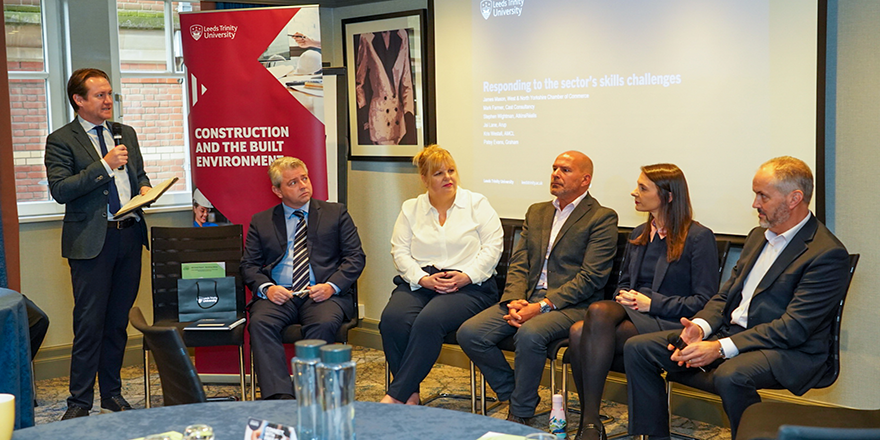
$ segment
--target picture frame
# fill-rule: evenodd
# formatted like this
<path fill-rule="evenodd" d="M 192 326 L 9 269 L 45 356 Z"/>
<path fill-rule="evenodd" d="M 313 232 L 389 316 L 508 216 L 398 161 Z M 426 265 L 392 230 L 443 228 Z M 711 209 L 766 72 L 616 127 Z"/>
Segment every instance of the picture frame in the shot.
<path fill-rule="evenodd" d="M 346 19 L 342 21 L 348 108 L 348 136 L 350 141 L 349 160 L 408 161 L 424 147 L 435 141 L 434 97 L 432 84 L 433 70 L 433 47 L 426 9 Z"/>

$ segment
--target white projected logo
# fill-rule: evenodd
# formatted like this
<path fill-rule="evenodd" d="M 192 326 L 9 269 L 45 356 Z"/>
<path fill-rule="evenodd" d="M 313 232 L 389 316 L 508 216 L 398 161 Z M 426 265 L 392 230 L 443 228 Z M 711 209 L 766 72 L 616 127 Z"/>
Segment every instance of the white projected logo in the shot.
<path fill-rule="evenodd" d="M 198 41 L 201 37 L 204 29 L 202 25 L 197 24 L 190 26 L 190 33 L 193 39 Z"/>
<path fill-rule="evenodd" d="M 480 10 L 482 15 L 484 19 L 488 19 L 491 15 L 492 9 L 492 1 L 490 0 L 482 0 L 480 3 Z"/>
<path fill-rule="evenodd" d="M 524 0 L 480 0 L 480 11 L 483 18 L 487 20 L 491 16 L 521 16 L 523 11 Z"/>

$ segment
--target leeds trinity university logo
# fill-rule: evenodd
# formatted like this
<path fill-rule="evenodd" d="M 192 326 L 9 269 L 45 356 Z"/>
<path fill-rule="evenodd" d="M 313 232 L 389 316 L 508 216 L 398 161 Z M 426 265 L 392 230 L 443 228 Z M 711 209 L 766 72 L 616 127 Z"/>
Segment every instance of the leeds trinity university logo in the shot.
<path fill-rule="evenodd" d="M 492 1 L 490 0 L 482 0 L 480 3 L 480 7 L 481 13 L 484 19 L 488 20 L 491 14 L 492 10 Z"/>
<path fill-rule="evenodd" d="M 199 40 L 202 35 L 204 29 L 202 25 L 197 24 L 190 26 L 190 33 L 194 40 Z"/>

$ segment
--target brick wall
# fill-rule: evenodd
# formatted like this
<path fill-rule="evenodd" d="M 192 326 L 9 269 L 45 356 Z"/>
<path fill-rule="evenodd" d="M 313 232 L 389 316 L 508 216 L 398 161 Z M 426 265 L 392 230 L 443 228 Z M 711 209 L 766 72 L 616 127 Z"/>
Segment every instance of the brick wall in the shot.
<path fill-rule="evenodd" d="M 43 165 L 43 156 L 45 144 L 45 139 L 48 133 L 48 123 L 45 82 L 41 80 L 9 80 L 13 143 L 14 171 L 16 176 L 17 194 L 19 202 L 49 200 L 45 169 Z"/>

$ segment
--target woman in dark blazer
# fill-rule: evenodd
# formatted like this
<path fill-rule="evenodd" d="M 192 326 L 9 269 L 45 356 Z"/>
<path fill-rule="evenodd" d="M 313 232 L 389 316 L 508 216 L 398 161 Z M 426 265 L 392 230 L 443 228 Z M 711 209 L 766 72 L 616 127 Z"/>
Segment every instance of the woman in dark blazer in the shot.
<path fill-rule="evenodd" d="M 717 247 L 713 232 L 693 220 L 686 179 L 681 170 L 671 163 L 643 166 L 633 194 L 636 211 L 649 213 L 647 221 L 634 230 L 626 247 L 616 299 L 595 302 L 589 307 L 583 321 L 575 322 L 570 331 L 570 344 L 573 373 L 582 408 L 581 423 L 575 439 L 606 439 L 604 428 L 598 417 L 607 373 L 613 368 L 623 372 L 623 348 L 626 340 L 638 334 L 667 330 L 681 329 L 680 318 L 694 316 L 719 289 L 719 281 Z"/>

